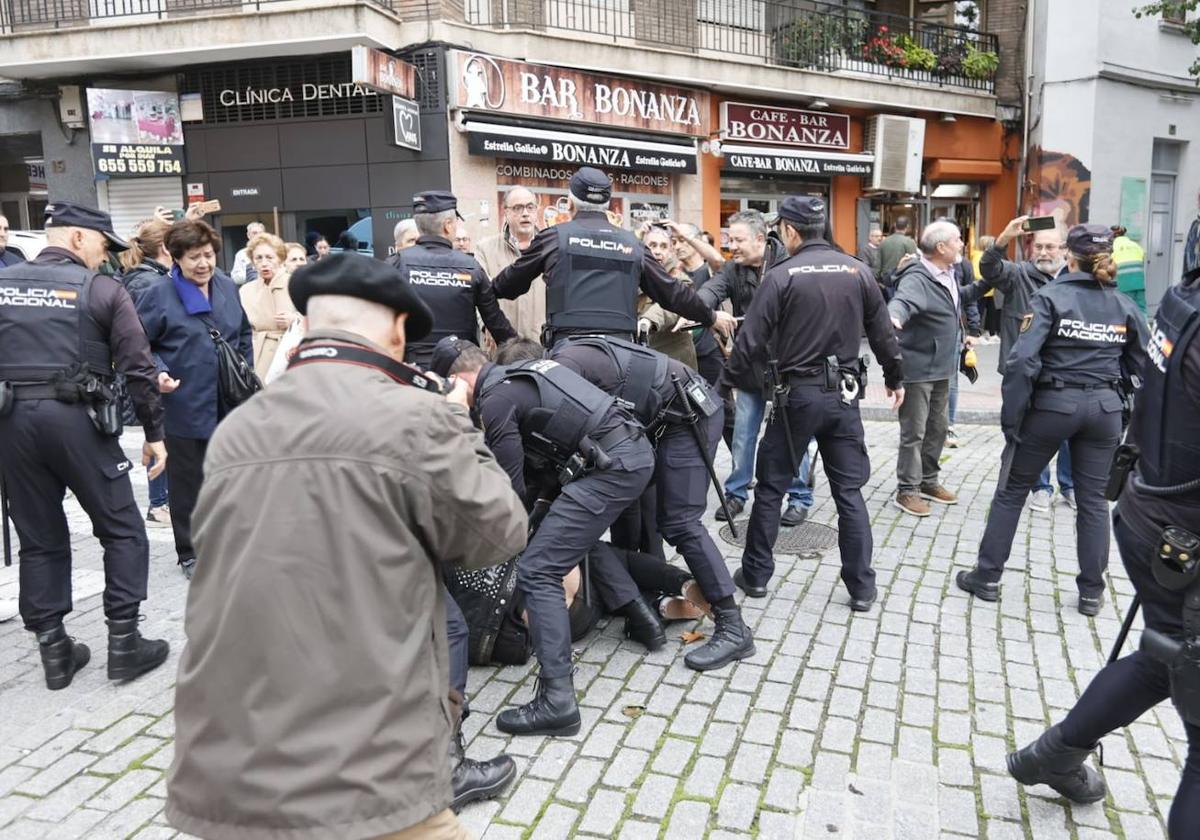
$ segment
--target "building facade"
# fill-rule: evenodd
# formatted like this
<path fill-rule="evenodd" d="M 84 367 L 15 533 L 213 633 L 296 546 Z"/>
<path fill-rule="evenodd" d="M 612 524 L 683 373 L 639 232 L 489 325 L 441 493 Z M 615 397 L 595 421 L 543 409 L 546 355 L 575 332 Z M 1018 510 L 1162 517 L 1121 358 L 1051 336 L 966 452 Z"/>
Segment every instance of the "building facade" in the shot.
<path fill-rule="evenodd" d="M 1057 213 L 1070 223 L 1086 221 L 1124 226 L 1146 251 L 1146 303 L 1152 313 L 1167 287 L 1179 281 L 1185 240 L 1200 211 L 1200 92 L 1187 71 L 1200 52 L 1176 21 L 1134 16 L 1135 0 L 1039 0 L 1035 4 L 1027 190 L 1022 203 L 1031 213 Z"/>
<path fill-rule="evenodd" d="M 972 238 L 1001 224 L 1016 211 L 1024 107 L 1024 8 L 1006 0 L 934 3 L 792 0 L 548 0 L 334 0 L 215 4 L 200 11 L 171 0 L 149 13 L 145 1 L 71 5 L 50 15 L 37 4 L 0 0 L 0 76 L 15 80 L 0 92 L 0 173 L 13 172 L 0 188 L 25 197 L 21 226 L 37 227 L 38 201 L 49 194 L 96 200 L 126 226 L 158 205 L 217 198 L 227 255 L 243 244 L 245 223 L 256 218 L 288 239 L 351 233 L 346 245 L 386 256 L 392 224 L 410 212 L 412 193 L 437 186 L 454 189 L 476 240 L 498 229 L 503 192 L 518 184 L 539 194 L 542 225 L 563 218 L 567 179 L 581 164 L 598 165 L 614 179 L 615 209 L 629 227 L 664 216 L 696 223 L 716 234 L 738 209 L 774 210 L 783 195 L 813 192 L 830 200 L 837 243 L 854 252 L 875 224 L 888 228 L 897 216 L 956 218 Z M 93 126 L 131 119 L 126 112 L 151 108 L 155 121 L 174 106 L 110 103 L 88 112 L 88 94 L 97 90 L 175 93 L 179 100 L 180 172 L 130 173 L 98 157 L 107 139 L 90 136 Z M 350 50 L 366 45 L 413 65 L 421 150 L 397 144 L 399 116 L 390 97 L 352 79 Z M 21 181 L 18 164 L 35 172 L 41 160 L 46 180 Z"/>

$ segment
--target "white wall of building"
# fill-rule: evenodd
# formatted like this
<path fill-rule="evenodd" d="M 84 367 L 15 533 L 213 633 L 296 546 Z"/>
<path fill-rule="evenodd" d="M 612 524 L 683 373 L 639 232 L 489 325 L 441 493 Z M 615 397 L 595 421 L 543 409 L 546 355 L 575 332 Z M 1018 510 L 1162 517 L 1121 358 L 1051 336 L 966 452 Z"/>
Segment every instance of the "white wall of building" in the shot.
<path fill-rule="evenodd" d="M 1169 252 L 1160 259 L 1169 261 L 1170 282 L 1177 281 L 1182 260 L 1182 242 L 1196 215 L 1200 182 L 1200 92 L 1187 72 L 1199 51 L 1183 33 L 1155 18 L 1138 19 L 1132 14 L 1138 0 L 1036 0 L 1033 16 L 1034 48 L 1029 72 L 1033 73 L 1030 145 L 1045 152 L 1071 156 L 1090 171 L 1086 206 L 1088 221 L 1112 225 L 1120 221 L 1122 178 L 1145 179 L 1147 186 L 1147 211 L 1152 180 L 1152 157 L 1155 140 L 1179 143 L 1180 151 Z M 1062 193 L 1064 207 L 1083 185 L 1064 186 L 1053 181 L 1063 170 L 1044 166 L 1039 179 L 1043 193 Z M 1147 287 L 1147 300 L 1154 304 L 1163 289 Z M 1034 166 L 1030 177 L 1039 178 L 1039 170 Z"/>

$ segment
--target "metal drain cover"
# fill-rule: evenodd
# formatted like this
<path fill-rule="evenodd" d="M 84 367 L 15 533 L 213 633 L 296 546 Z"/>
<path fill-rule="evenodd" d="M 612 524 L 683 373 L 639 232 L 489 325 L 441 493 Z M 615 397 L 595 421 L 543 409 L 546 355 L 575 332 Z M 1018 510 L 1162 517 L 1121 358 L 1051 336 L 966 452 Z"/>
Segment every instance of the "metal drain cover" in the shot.
<path fill-rule="evenodd" d="M 816 556 L 837 545 L 837 529 L 828 525 L 807 521 L 790 528 L 781 526 L 773 549 L 778 553 L 805 556 Z M 737 523 L 739 536 L 734 539 L 727 524 L 721 527 L 719 533 L 722 539 L 733 545 L 744 547 L 748 520 L 742 520 Z"/>

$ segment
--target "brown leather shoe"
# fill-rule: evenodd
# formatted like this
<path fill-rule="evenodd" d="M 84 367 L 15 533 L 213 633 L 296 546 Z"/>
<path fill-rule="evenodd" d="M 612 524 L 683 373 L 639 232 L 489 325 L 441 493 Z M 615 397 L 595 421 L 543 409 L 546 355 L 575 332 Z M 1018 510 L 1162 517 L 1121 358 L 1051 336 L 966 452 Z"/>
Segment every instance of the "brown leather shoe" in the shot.
<path fill-rule="evenodd" d="M 958 504 L 958 497 L 939 483 L 938 485 L 931 487 L 921 487 L 920 496 L 924 499 L 942 504 L 951 505 Z"/>
<path fill-rule="evenodd" d="M 922 498 L 916 493 L 898 493 L 893 499 L 894 504 L 905 512 L 918 517 L 925 517 L 930 515 L 931 509 L 930 504 Z"/>

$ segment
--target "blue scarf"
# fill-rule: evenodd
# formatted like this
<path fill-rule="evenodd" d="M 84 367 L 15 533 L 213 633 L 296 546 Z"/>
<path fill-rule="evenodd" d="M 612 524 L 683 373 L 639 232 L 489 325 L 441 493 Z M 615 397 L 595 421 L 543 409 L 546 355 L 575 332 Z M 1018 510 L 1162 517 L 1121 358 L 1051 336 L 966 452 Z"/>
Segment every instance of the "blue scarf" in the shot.
<path fill-rule="evenodd" d="M 193 315 L 203 314 L 212 312 L 211 300 L 193 283 L 183 277 L 178 266 L 174 265 L 170 272 L 176 291 L 188 314 Z M 212 286 L 210 281 L 210 295 L 212 290 Z"/>

